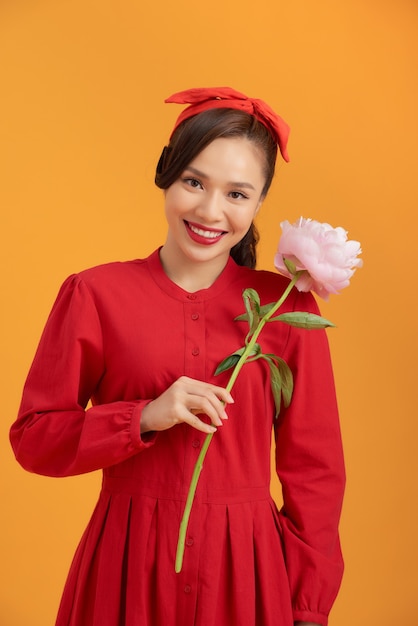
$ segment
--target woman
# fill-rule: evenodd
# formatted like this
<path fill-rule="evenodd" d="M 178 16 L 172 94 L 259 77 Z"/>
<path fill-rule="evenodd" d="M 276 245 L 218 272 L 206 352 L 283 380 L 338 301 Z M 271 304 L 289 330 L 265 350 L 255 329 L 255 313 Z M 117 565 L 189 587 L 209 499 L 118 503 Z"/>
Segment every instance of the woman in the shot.
<path fill-rule="evenodd" d="M 30 471 L 53 476 L 67 476 L 103 468 L 103 487 L 95 510 L 74 558 L 56 622 L 57 626 L 261 626 L 324 625 L 340 584 L 342 567 L 337 528 L 345 479 L 334 387 L 326 337 L 323 331 L 310 332 L 279 324 L 267 325 L 262 338 L 264 351 L 282 355 L 294 373 L 295 387 L 291 406 L 276 419 L 268 369 L 259 361 L 245 365 L 233 389 L 233 398 L 225 389 L 229 373 L 213 376 L 218 363 L 242 345 L 246 323 L 232 320 L 243 312 L 242 293 L 246 287 L 256 288 L 263 304 L 277 300 L 288 282 L 278 274 L 254 270 L 257 237 L 253 221 L 272 181 L 278 147 L 286 161 L 287 125 L 267 105 L 228 88 L 192 90 L 173 95 L 169 102 L 190 103 L 180 116 L 157 167 L 156 184 L 164 190 L 168 234 L 163 246 L 145 259 L 103 265 L 69 277 L 63 285 L 51 313 L 26 383 L 18 419 L 10 431 L 17 460 Z M 206 433 L 216 431 L 197 489 L 189 525 L 182 572 L 175 574 L 174 563 L 178 531 L 193 468 Z M 283 487 L 284 506 L 279 513 L 269 493 L 271 428 L 275 430 L 277 471 Z M 293 290 L 282 310 L 318 310 L 311 295 Z"/>

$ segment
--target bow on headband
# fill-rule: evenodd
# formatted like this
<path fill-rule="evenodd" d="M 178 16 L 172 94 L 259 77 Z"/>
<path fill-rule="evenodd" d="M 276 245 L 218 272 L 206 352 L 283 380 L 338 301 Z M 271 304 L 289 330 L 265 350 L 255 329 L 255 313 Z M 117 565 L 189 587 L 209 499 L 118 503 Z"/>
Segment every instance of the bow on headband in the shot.
<path fill-rule="evenodd" d="M 173 132 L 179 125 L 179 124 L 190 117 L 209 109 L 216 108 L 230 108 L 244 111 L 252 115 L 267 128 L 278 145 L 283 158 L 287 163 L 289 160 L 287 149 L 287 143 L 290 129 L 286 122 L 271 109 L 263 100 L 250 98 L 243 94 L 228 87 L 222 87 L 218 88 L 196 88 L 176 93 L 165 100 L 166 103 L 190 104 L 180 115 L 177 120 Z"/>

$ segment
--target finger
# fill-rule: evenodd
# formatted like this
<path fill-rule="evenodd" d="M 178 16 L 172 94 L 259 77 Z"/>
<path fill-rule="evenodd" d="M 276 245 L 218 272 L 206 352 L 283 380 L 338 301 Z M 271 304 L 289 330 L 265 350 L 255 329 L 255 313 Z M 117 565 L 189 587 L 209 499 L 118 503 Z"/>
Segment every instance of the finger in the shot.
<path fill-rule="evenodd" d="M 224 389 L 206 384 L 195 386 L 190 386 L 187 391 L 188 391 L 190 397 L 194 397 L 202 398 L 203 407 L 206 413 L 208 409 L 208 401 L 215 410 L 218 416 L 223 419 L 229 419 L 225 409 L 225 404 L 230 404 L 234 402 L 229 393 Z M 196 406 L 188 404 L 189 407 L 194 409 L 202 407 L 202 403 Z M 208 415 L 213 416 L 212 412 Z"/>
<path fill-rule="evenodd" d="M 207 387 L 208 391 L 214 395 L 215 395 L 218 400 L 225 404 L 230 404 L 234 403 L 234 400 L 230 393 L 225 388 L 216 386 L 214 385 L 208 384 Z"/>
<path fill-rule="evenodd" d="M 222 387 L 219 387 L 214 385 L 210 385 L 209 387 L 212 392 L 213 393 L 223 402 L 226 404 L 230 404 L 234 403 L 234 400 L 232 396 L 229 391 Z"/>
<path fill-rule="evenodd" d="M 217 427 L 224 425 L 222 420 L 226 420 L 229 418 L 228 417 L 225 413 L 225 418 L 222 414 L 222 416 L 215 414 L 211 417 L 209 414 L 211 410 L 206 410 L 202 408 L 191 408 L 193 409 L 189 409 L 189 412 L 193 414 L 195 416 L 200 416 L 204 415 L 209 416 L 211 424 Z"/>
<path fill-rule="evenodd" d="M 234 400 L 231 394 L 223 387 L 217 386 L 212 384 L 197 380 L 186 377 L 182 377 L 181 381 L 182 380 L 188 392 L 193 394 L 200 395 L 207 395 L 208 391 L 215 395 L 218 399 L 226 404 L 234 403 Z"/>
<path fill-rule="evenodd" d="M 216 432 L 217 428 L 212 424 L 208 424 L 199 419 L 197 416 L 190 412 L 189 411 L 187 416 L 185 416 L 184 423 L 188 424 L 194 428 L 204 433 L 208 434 L 212 434 Z"/>
<path fill-rule="evenodd" d="M 203 414 L 207 415 L 214 426 L 222 426 L 222 419 L 227 419 L 226 413 L 222 403 L 217 400 L 216 396 L 208 397 L 192 395 L 188 395 L 185 401 L 186 409 L 195 416 L 198 414 Z"/>

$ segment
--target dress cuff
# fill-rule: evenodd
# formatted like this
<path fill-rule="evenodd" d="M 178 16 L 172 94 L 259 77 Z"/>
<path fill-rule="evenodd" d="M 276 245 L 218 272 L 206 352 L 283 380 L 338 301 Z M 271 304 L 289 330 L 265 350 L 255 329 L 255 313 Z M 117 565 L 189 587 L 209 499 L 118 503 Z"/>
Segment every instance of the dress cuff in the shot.
<path fill-rule="evenodd" d="M 320 626 L 328 626 L 328 616 L 321 613 L 317 613 L 306 610 L 293 610 L 293 618 L 295 622 L 300 621 L 310 622 L 316 624 Z"/>
<path fill-rule="evenodd" d="M 131 439 L 134 446 L 139 450 L 145 449 L 153 445 L 156 439 L 158 434 L 154 431 L 141 434 L 140 427 L 140 423 L 142 411 L 152 400 L 139 400 L 133 410 L 131 420 Z"/>

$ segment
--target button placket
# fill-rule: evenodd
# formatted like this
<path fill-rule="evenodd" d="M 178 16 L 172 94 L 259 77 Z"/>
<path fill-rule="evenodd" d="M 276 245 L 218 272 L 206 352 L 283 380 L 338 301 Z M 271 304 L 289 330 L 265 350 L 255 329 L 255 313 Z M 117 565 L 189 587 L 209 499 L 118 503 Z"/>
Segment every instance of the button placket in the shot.
<path fill-rule="evenodd" d="M 193 310 L 190 315 L 190 319 L 194 322 L 198 322 L 200 316 L 198 312 L 195 310 Z M 194 357 L 199 356 L 200 352 L 200 349 L 198 345 L 194 345 L 196 346 L 192 349 L 192 354 Z M 193 327 L 191 328 L 192 332 L 193 332 Z M 189 295 L 193 295 L 195 294 L 191 294 Z"/>
<path fill-rule="evenodd" d="M 205 343 L 206 339 L 205 334 L 204 305 L 195 294 L 187 294 L 186 298 L 189 301 L 184 303 L 185 348 L 186 352 L 185 356 L 186 374 L 193 378 L 204 380 L 206 375 L 205 360 Z"/>
<path fill-rule="evenodd" d="M 199 501 L 199 496 L 194 503 L 188 529 L 189 533 L 186 538 L 183 568 L 178 580 L 178 610 L 184 626 L 193 626 L 197 601 L 199 550 L 201 529 L 201 513 Z M 206 367 L 206 339 L 205 316 L 205 305 L 196 294 L 187 294 L 183 302 L 184 344 L 184 352 L 185 374 L 191 378 L 198 380 L 205 380 L 207 376 Z M 204 439 L 203 434 L 193 428 L 185 429 L 187 445 L 185 453 L 183 473 L 184 479 L 182 488 L 186 495 L 189 485 L 191 476 Z"/>
<path fill-rule="evenodd" d="M 182 625 L 187 626 L 193 626 L 195 623 L 195 613 L 197 600 L 198 580 L 198 571 L 199 557 L 198 542 L 196 539 L 201 531 L 201 509 L 199 502 L 195 502 L 192 515 L 189 522 L 189 532 L 186 537 L 185 544 L 185 551 L 182 571 L 180 573 L 177 578 L 178 600 L 178 614 Z"/>

